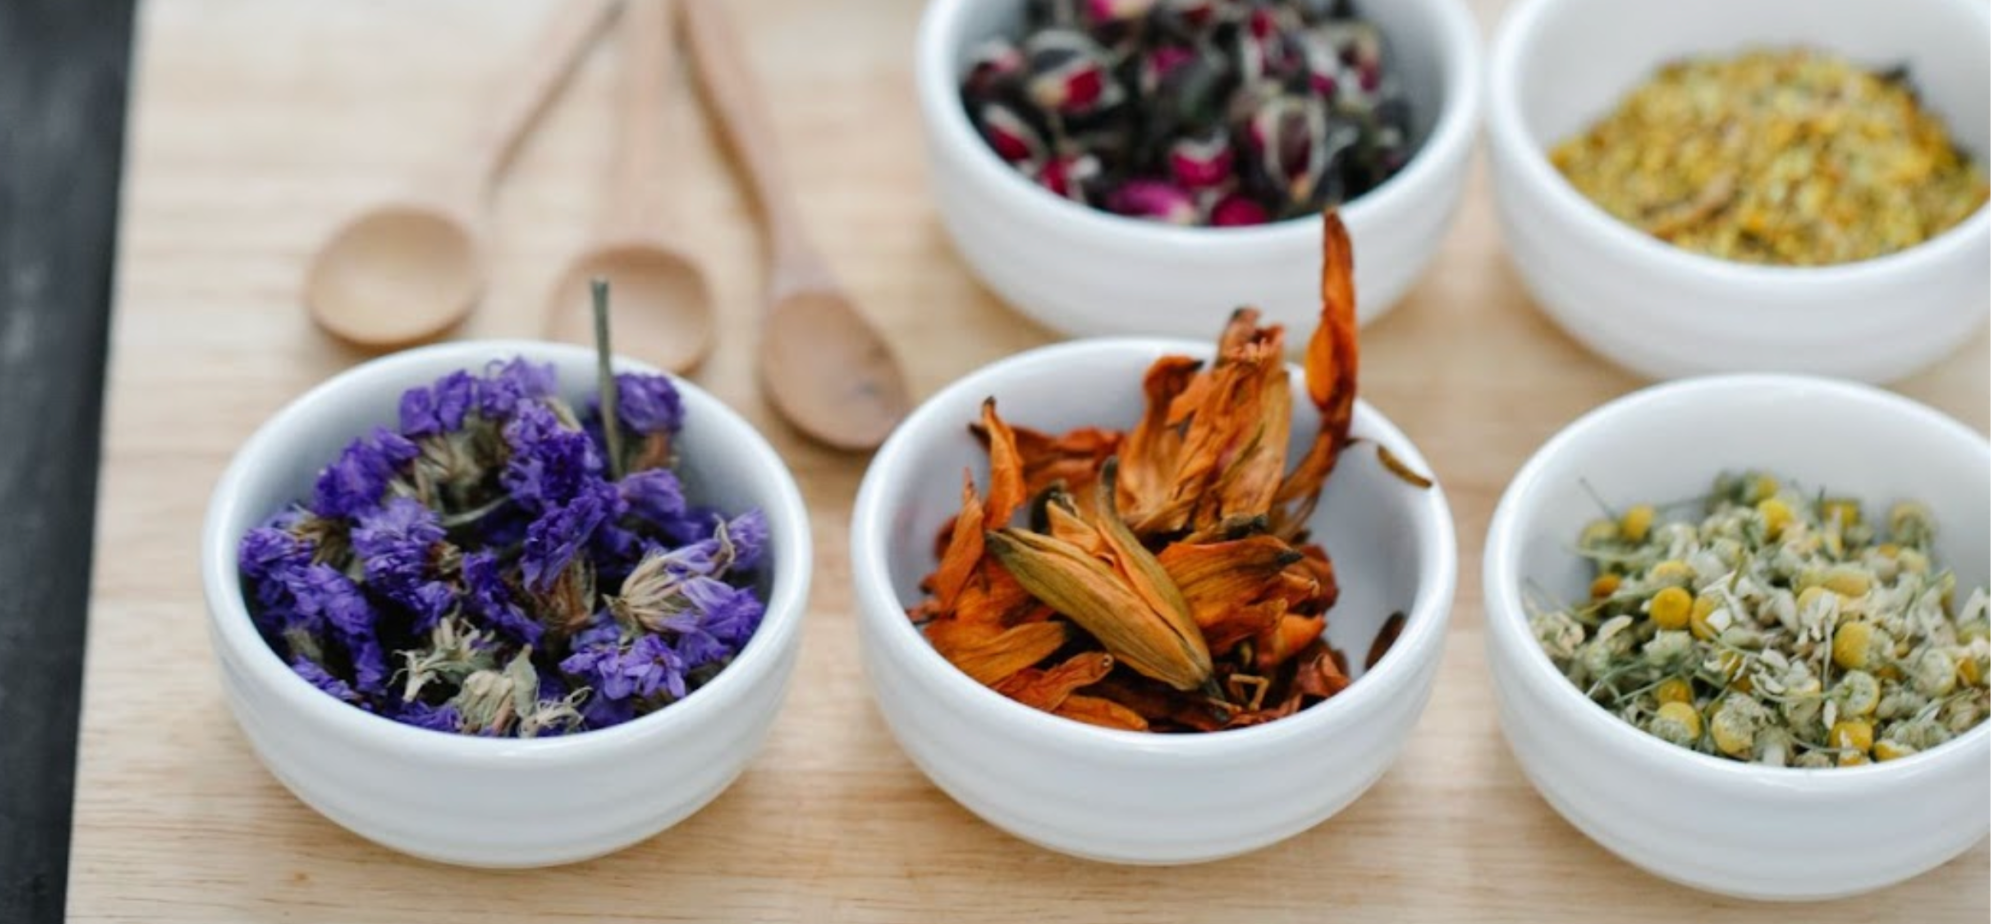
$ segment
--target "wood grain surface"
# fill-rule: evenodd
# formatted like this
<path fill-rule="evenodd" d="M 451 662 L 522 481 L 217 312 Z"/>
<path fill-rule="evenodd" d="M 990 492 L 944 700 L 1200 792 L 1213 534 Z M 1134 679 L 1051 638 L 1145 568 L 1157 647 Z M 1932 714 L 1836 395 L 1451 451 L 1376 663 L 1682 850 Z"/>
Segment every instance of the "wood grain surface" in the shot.
<path fill-rule="evenodd" d="M 1484 659 L 1478 566 L 1482 535 L 1499 492 L 1530 451 L 1580 412 L 1642 384 L 1586 353 L 1534 310 L 1504 256 L 1482 172 L 1433 270 L 1396 312 L 1364 332 L 1364 394 L 1419 442 L 1454 501 L 1463 556 L 1456 613 L 1436 696 L 1395 768 L 1358 804 L 1307 834 L 1241 859 L 1185 869 L 1116 868 L 1068 859 L 1018 842 L 955 806 L 902 756 L 872 706 L 857 656 L 846 546 L 848 508 L 867 459 L 819 450 L 787 432 L 756 394 L 750 367 L 763 252 L 740 191 L 684 85 L 670 93 L 670 215 L 710 267 L 723 318 L 719 351 L 696 378 L 763 427 L 795 470 L 811 509 L 819 563 L 798 677 L 766 749 L 733 788 L 697 817 L 642 845 L 596 862 L 538 872 L 472 872 L 410 860 L 352 836 L 296 801 L 260 766 L 224 710 L 205 634 L 196 545 L 207 494 L 235 446 L 280 405 L 359 359 L 310 328 L 297 296 L 306 255 L 347 209 L 383 192 L 474 125 L 473 101 L 550 7 L 547 0 L 311 3 L 304 0 L 158 0 L 143 6 L 132 113 L 69 908 L 77 921 L 806 920 L 810 921 L 1455 920 L 1756 920 L 1768 913 L 1810 922 L 1987 919 L 1987 846 L 1884 894 L 1813 908 L 1772 908 L 1718 899 L 1662 882 L 1616 859 L 1563 822 L 1526 784 L 1500 736 Z M 982 289 L 951 250 L 929 202 L 910 69 L 919 0 L 738 0 L 733 6 L 770 99 L 802 214 L 856 298 L 886 326 L 921 396 L 987 362 L 1052 339 Z M 613 44 L 600 48 L 526 148 L 496 200 L 492 294 L 460 336 L 530 335 L 558 264 L 591 225 L 605 199 L 616 88 Z M 1988 424 L 1988 346 L 1983 334 L 1967 350 L 1900 388 L 1984 431 Z M 1493 24 L 1499 0 L 1482 0 L 1482 27 Z"/>

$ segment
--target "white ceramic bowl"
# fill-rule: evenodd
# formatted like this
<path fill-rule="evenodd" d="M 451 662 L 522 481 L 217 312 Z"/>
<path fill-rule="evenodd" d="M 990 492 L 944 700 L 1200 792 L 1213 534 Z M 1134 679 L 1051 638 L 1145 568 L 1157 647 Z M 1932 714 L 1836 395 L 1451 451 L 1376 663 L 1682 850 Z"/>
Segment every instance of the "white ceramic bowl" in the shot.
<path fill-rule="evenodd" d="M 1312 271 L 1295 273 L 1294 267 L 1318 267 L 1322 243 L 1318 218 L 1300 219 L 1249 228 L 1182 228 L 1122 217 L 1079 205 L 1038 187 L 999 159 L 979 136 L 963 110 L 958 90 L 968 54 L 982 39 L 1021 32 L 1022 0 L 933 0 L 928 6 L 917 39 L 915 78 L 926 135 L 931 184 L 946 228 L 969 265 L 999 296 L 1036 321 L 1070 335 L 1143 334 L 1198 338 L 1210 335 L 1212 313 L 1250 304 L 1293 329 L 1307 329 L 1319 308 L 1319 286 Z M 1422 142 L 1402 173 L 1341 209 L 1353 239 L 1360 318 L 1365 324 L 1394 307 L 1434 256 L 1460 201 L 1479 111 L 1480 56 L 1478 27 L 1462 0 L 1369 0 L 1358 8 L 1381 27 L 1392 44 L 1414 112 L 1414 129 Z"/>
<path fill-rule="evenodd" d="M 1577 534 L 1599 509 L 1586 484 L 1613 505 L 1699 496 L 1722 469 L 1760 468 L 1875 505 L 1920 498 L 1939 512 L 1938 562 L 1955 569 L 1961 586 L 1986 583 L 1992 453 L 1983 437 L 1923 405 L 1870 387 L 1807 377 L 1757 375 L 1701 378 L 1650 388 L 1594 410 L 1553 437 L 1519 472 L 1498 506 L 1486 543 L 1484 571 L 1490 661 L 1503 727 L 1521 767 L 1549 803 L 1575 826 L 1617 855 L 1664 878 L 1708 891 L 1759 899 L 1823 899 L 1865 892 L 1912 877 L 1952 858 L 1986 836 L 1992 734 L 1985 725 L 1923 754 L 1870 766 L 1809 770 L 1748 765 L 1688 751 L 1634 728 L 1584 697 L 1550 662 L 1528 630 L 1523 593 L 1537 587 L 1550 599 L 1581 599 L 1589 582 L 1587 566 L 1571 551 Z"/>
<path fill-rule="evenodd" d="M 905 751 L 941 789 L 987 821 L 1028 841 L 1083 858 L 1143 864 L 1196 862 L 1245 853 L 1307 830 L 1354 800 L 1385 772 L 1424 707 L 1439 663 L 1456 575 L 1453 527 L 1442 491 L 1413 489 L 1382 468 L 1373 449 L 1358 445 L 1341 458 L 1310 527 L 1334 560 L 1342 594 L 1329 616 L 1328 639 L 1358 662 L 1391 611 L 1408 613 L 1404 631 L 1383 661 L 1335 698 L 1264 726 L 1198 735 L 1159 735 L 1097 728 L 1025 707 L 969 679 L 936 653 L 904 613 L 922 597 L 915 585 L 933 568 L 932 537 L 958 509 L 962 471 L 970 467 L 986 485 L 987 460 L 967 429 L 985 397 L 995 395 L 1006 421 L 1054 432 L 1081 425 L 1130 426 L 1141 414 L 1141 375 L 1157 357 L 1171 353 L 1210 356 L 1209 344 L 1139 339 L 1078 341 L 1030 351 L 969 374 L 921 406 L 880 450 L 862 483 L 853 517 L 851 544 L 863 655 L 877 704 Z M 1353 432 L 1383 444 L 1414 468 L 1427 469 L 1413 445 L 1379 413 L 1359 402 Z M 1295 454 L 1319 428 L 1296 371 Z"/>
<path fill-rule="evenodd" d="M 1958 143 L 1982 162 L 1990 151 L 1988 113 L 1992 106 L 1987 6 L 1976 0 L 1751 0 L 1683 0 L 1667 3 L 1610 4 L 1573 0 L 1520 0 L 1502 21 L 1490 59 L 1488 129 L 1497 206 L 1511 258 L 1542 309 L 1577 340 L 1632 371 L 1661 378 L 1716 372 L 1769 371 L 1821 374 L 1876 382 L 1902 379 L 1952 352 L 1985 321 L 1992 278 L 1992 220 L 1985 209 L 1922 245 L 1882 258 L 1830 267 L 1802 268 L 1749 265 L 1696 254 L 1660 241 L 1611 217 L 1566 182 L 1546 157 L 1547 149 L 1604 116 L 1662 63 L 1690 54 L 1730 54 L 1757 46 L 1807 45 L 1832 50 L 1874 68 L 1906 64 L 1925 104 L 1942 116 Z"/>
<path fill-rule="evenodd" d="M 370 361 L 326 382 L 282 409 L 244 444 L 214 490 L 202 542 L 202 572 L 225 699 L 255 751 L 272 773 L 305 803 L 360 836 L 416 856 L 457 864 L 496 867 L 540 866 L 586 859 L 639 842 L 691 815 L 722 792 L 758 750 L 783 699 L 795 658 L 811 568 L 811 537 L 799 491 L 778 455 L 750 425 L 712 396 L 683 380 L 675 380 L 686 409 L 679 470 L 690 496 L 731 512 L 759 506 L 766 514 L 771 537 L 765 621 L 735 661 L 705 686 L 668 708 L 620 726 L 556 738 L 526 740 L 462 737 L 409 727 L 339 703 L 294 674 L 258 635 L 243 604 L 236 547 L 246 531 L 308 492 L 317 471 L 354 437 L 375 424 L 393 424 L 401 391 L 458 369 L 481 370 L 489 359 L 519 356 L 556 365 L 563 393 L 575 400 L 591 394 L 596 370 L 593 350 L 549 343 L 489 341 L 437 345 Z M 618 362 L 625 371 L 656 371 L 636 362 Z"/>

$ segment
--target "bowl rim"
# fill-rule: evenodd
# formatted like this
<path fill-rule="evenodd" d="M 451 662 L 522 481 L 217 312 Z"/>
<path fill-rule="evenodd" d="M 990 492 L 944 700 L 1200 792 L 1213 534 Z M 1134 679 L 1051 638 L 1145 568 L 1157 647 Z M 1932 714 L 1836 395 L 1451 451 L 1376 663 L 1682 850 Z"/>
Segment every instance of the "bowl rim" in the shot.
<path fill-rule="evenodd" d="M 1775 388 L 1808 391 L 1811 400 L 1870 405 L 1913 421 L 1912 426 L 1927 427 L 1940 439 L 1955 441 L 1961 451 L 1976 450 L 1992 469 L 1992 443 L 1961 423 L 1928 406 L 1877 387 L 1851 381 L 1799 374 L 1746 373 L 1692 377 L 1649 386 L 1594 408 L 1559 430 L 1524 463 L 1503 493 L 1490 522 L 1483 555 L 1483 600 L 1490 649 L 1490 666 L 1498 677 L 1503 663 L 1515 669 L 1518 682 L 1544 694 L 1567 725 L 1572 720 L 1587 737 L 1604 739 L 1638 759 L 1669 767 L 1708 785 L 1747 788 L 1760 792 L 1770 788 L 1836 798 L 1892 779 L 1915 778 L 1961 761 L 1982 761 L 1992 735 L 1992 721 L 1984 721 L 1937 747 L 1896 760 L 1851 767 L 1808 768 L 1774 767 L 1717 757 L 1668 743 L 1623 721 L 1585 696 L 1558 671 L 1528 630 L 1518 560 L 1521 521 L 1538 511 L 1537 495 L 1550 463 L 1575 451 L 1575 442 L 1609 421 L 1687 402 L 1718 409 L 1727 405 L 1726 396 Z M 1518 658 L 1507 652 L 1517 647 L 1526 653 Z"/>
<path fill-rule="evenodd" d="M 1611 215 L 1572 186 L 1549 161 L 1546 148 L 1538 145 L 1525 125 L 1520 98 L 1520 76 L 1546 21 L 1570 7 L 1570 0 L 1517 0 L 1498 23 L 1489 55 L 1487 86 L 1487 131 L 1493 156 L 1513 166 L 1515 177 L 1530 190 L 1533 197 L 1591 239 L 1666 273 L 1701 277 L 1715 285 L 1745 287 L 1754 294 L 1781 288 L 1803 287 L 1780 300 L 1805 302 L 1823 292 L 1851 285 L 1899 284 L 1905 277 L 1934 270 L 1937 265 L 1982 254 L 1992 236 L 1992 201 L 1982 205 L 1961 221 L 1937 235 L 1902 250 L 1851 262 L 1813 266 L 1754 264 L 1703 254 L 1660 241 Z M 1968 0 L 1922 0 L 1914 9 L 1973 18 L 1978 33 L 1992 27 L 1992 10 Z"/>
<path fill-rule="evenodd" d="M 950 44 L 971 3 L 960 0 L 930 0 L 918 26 L 915 54 L 915 83 L 931 147 L 970 152 L 956 159 L 981 180 L 1012 190 L 1011 199 L 1041 219 L 1071 223 L 1091 233 L 1124 235 L 1133 246 L 1233 253 L 1255 252 L 1270 242 L 1292 236 L 1319 234 L 1317 220 L 1306 216 L 1247 227 L 1178 226 L 1127 217 L 1072 202 L 1034 184 L 999 159 L 972 127 L 957 95 L 957 59 Z M 1478 128 L 1483 64 L 1479 27 L 1471 11 L 1459 0 L 1389 0 L 1396 4 L 1418 2 L 1431 12 L 1444 52 L 1440 110 L 1427 137 L 1401 169 L 1376 187 L 1337 207 L 1352 226 L 1426 203 L 1431 189 L 1448 179 L 1450 163 L 1469 154 Z"/>
<path fill-rule="evenodd" d="M 241 488 L 255 467 L 283 451 L 282 441 L 295 431 L 310 430 L 327 405 L 359 392 L 378 393 L 384 402 L 453 368 L 480 369 L 490 361 L 520 356 L 534 362 L 594 360 L 595 350 L 574 345 L 517 339 L 451 341 L 402 351 L 348 367 L 285 404 L 255 430 L 236 452 L 213 490 L 202 529 L 200 566 L 208 609 L 211 642 L 223 671 L 229 669 L 223 646 L 250 677 L 249 692 L 272 696 L 281 711 L 301 710 L 316 724 L 332 727 L 340 737 L 371 739 L 422 761 L 487 764 L 493 760 L 587 760 L 613 754 L 658 736 L 690 732 L 722 715 L 778 664 L 802 628 L 813 555 L 807 509 L 793 477 L 777 452 L 748 421 L 695 383 L 625 356 L 613 358 L 618 371 L 669 375 L 689 413 L 708 420 L 726 440 L 738 442 L 756 480 L 766 479 L 768 500 L 764 510 L 773 540 L 791 551 L 773 561 L 764 618 L 737 657 L 706 684 L 665 709 L 607 728 L 544 738 L 494 738 L 444 733 L 407 725 L 332 698 L 295 673 L 253 626 L 241 588 L 237 547 L 242 537 L 227 524 L 245 518 Z M 269 516 L 251 511 L 246 520 L 256 524 Z"/>
<path fill-rule="evenodd" d="M 1457 579 L 1457 547 L 1453 521 L 1442 484 L 1415 446 L 1390 420 L 1359 398 L 1354 417 L 1366 438 L 1386 446 L 1407 465 L 1433 476 L 1434 484 L 1412 508 L 1421 565 L 1403 633 L 1377 665 L 1340 694 L 1286 717 L 1255 726 L 1196 734 L 1167 734 L 1109 729 L 1050 714 L 1018 703 L 971 679 L 939 655 L 899 608 L 884 550 L 893 513 L 886 503 L 887 486 L 906 480 L 915 435 L 963 426 L 967 422 L 942 418 L 943 406 L 985 397 L 995 380 L 1054 373 L 1061 368 L 1111 357 L 1210 356 L 1215 345 L 1196 341 L 1145 337 L 1083 338 L 1036 348 L 1003 358 L 964 375 L 921 404 L 877 453 L 860 486 L 850 531 L 852 575 L 859 621 L 879 626 L 890 656 L 943 687 L 979 722 L 1009 723 L 1019 731 L 1063 746 L 1167 760 L 1229 759 L 1281 748 L 1288 742 L 1305 739 L 1351 716 L 1378 708 L 1386 695 L 1408 695 L 1422 666 L 1408 653 L 1427 650 L 1441 658 Z M 1305 413 L 1306 402 L 1296 402 L 1295 413 Z"/>

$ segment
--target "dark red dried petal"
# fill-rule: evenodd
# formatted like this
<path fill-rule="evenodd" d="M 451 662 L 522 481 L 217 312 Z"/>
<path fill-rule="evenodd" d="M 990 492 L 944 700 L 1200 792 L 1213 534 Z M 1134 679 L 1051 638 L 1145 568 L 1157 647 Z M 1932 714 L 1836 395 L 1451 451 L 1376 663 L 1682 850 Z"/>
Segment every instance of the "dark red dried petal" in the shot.
<path fill-rule="evenodd" d="M 1266 209 L 1258 202 L 1240 194 L 1232 194 L 1218 201 L 1212 210 L 1210 224 L 1219 227 L 1232 227 L 1256 225 L 1265 223 L 1271 218 Z"/>

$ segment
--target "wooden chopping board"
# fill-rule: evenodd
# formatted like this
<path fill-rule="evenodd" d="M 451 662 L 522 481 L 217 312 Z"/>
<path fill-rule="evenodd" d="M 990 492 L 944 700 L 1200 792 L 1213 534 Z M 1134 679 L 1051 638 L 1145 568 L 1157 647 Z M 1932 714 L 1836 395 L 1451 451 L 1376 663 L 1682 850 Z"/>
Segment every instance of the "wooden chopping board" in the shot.
<path fill-rule="evenodd" d="M 873 708 L 858 662 L 846 546 L 848 509 L 867 459 L 818 450 L 786 430 L 756 395 L 750 363 L 763 252 L 741 194 L 685 88 L 674 93 L 671 212 L 711 271 L 723 317 L 720 351 L 696 379 L 762 426 L 795 470 L 812 511 L 819 565 L 797 680 L 765 751 L 731 790 L 691 821 L 619 855 L 572 867 L 530 872 L 471 872 L 408 859 L 352 836 L 296 801 L 260 766 L 225 711 L 206 639 L 196 543 L 209 491 L 236 445 L 281 404 L 360 359 L 311 329 L 298 299 L 307 254 L 336 221 L 468 131 L 474 102 L 551 5 L 547 0 L 311 3 L 305 0 L 155 0 L 142 9 L 131 119 L 69 903 L 76 921 L 440 921 L 633 920 L 928 921 L 1313 920 L 1746 921 L 1770 911 L 1808 921 L 1987 920 L 1989 851 L 1984 843 L 1939 870 L 1879 895 L 1819 907 L 1767 909 L 1674 887 L 1621 862 L 1560 820 L 1524 781 L 1499 732 L 1484 659 L 1478 561 L 1491 509 L 1511 474 L 1547 436 L 1588 408 L 1643 384 L 1584 352 L 1535 311 L 1504 256 L 1482 170 L 1434 268 L 1401 307 L 1364 333 L 1364 394 L 1418 441 L 1453 500 L 1462 549 L 1461 586 L 1443 673 L 1425 717 L 1393 770 L 1360 802 L 1312 832 L 1241 859 L 1185 869 L 1118 868 L 1068 859 L 1024 844 L 979 821 L 929 784 L 898 749 Z M 922 0 L 737 0 L 735 10 L 768 93 L 804 215 L 858 301 L 888 329 L 918 395 L 1052 335 L 1011 313 L 972 278 L 945 240 L 926 189 L 909 57 Z M 601 48 L 526 149 L 498 198 L 490 298 L 460 336 L 531 336 L 546 289 L 604 200 L 616 87 L 614 48 Z M 1899 389 L 1984 430 L 1988 427 L 1988 345 L 1983 332 L 1968 349 Z M 1483 28 L 1494 23 L 1501 0 L 1478 0 Z"/>

